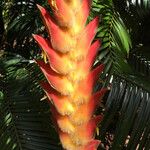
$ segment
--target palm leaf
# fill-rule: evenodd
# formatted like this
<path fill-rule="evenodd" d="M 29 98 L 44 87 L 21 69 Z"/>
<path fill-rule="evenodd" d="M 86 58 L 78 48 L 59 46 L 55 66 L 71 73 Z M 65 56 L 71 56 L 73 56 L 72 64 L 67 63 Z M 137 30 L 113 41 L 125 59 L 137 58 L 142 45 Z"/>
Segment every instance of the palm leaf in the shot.
<path fill-rule="evenodd" d="M 5 5 L 8 5 L 4 3 L 4 9 L 5 8 L 3 12 L 8 12 L 9 16 L 7 17 L 3 16 L 5 21 L 6 31 L 7 31 L 6 36 L 6 49 L 4 50 L 9 51 L 10 51 L 14 53 L 17 53 L 21 55 L 26 58 L 29 58 L 35 56 L 39 51 L 32 37 L 33 32 L 34 33 L 38 33 L 43 34 L 43 31 L 45 31 L 45 29 L 43 26 L 41 21 L 39 12 L 36 6 L 37 1 L 36 3 L 34 0 L 14 0 L 8 8 Z M 38 2 L 39 4 L 47 6 L 47 2 L 39 1 Z"/>
<path fill-rule="evenodd" d="M 144 77 L 145 77 L 149 78 L 150 76 L 150 56 L 149 45 L 147 46 L 142 46 L 138 48 L 134 49 L 134 51 L 130 54 L 129 61 L 132 66 L 133 69 L 136 73 L 137 75 L 138 73 Z"/>
<path fill-rule="evenodd" d="M 141 15 L 141 17 L 149 13 L 150 11 L 150 1 L 148 0 L 128 0 L 129 2 L 130 3 L 129 8 L 131 4 L 132 5 L 135 6 L 137 11 L 140 17 Z"/>
<path fill-rule="evenodd" d="M 59 140 L 55 133 L 55 129 L 51 124 L 49 108 L 48 104 L 45 100 L 41 101 L 42 97 L 44 96 L 42 91 L 38 83 L 39 79 L 43 78 L 38 69 L 34 64 L 30 64 L 27 62 L 22 62 L 23 60 L 19 58 L 7 58 L 0 63 L 3 68 L 3 76 L 1 81 L 3 84 L 1 93 L 0 110 L 0 144 L 1 150 L 23 150 L 27 149 L 36 150 L 49 150 L 47 149 L 56 150 L 62 149 L 58 145 Z"/>
<path fill-rule="evenodd" d="M 150 21 L 149 23 L 150 8 L 150 4 L 149 0 L 116 0 L 112 2 L 114 2 L 115 10 L 118 11 L 125 24 L 129 30 L 130 36 L 131 36 L 132 44 L 134 49 L 141 44 L 147 44 L 149 43 L 150 35 L 149 31 L 149 27 Z"/>
<path fill-rule="evenodd" d="M 101 20 L 100 24 L 96 38 L 97 38 L 101 39 L 102 43 L 102 47 L 101 48 L 95 64 L 100 63 L 104 63 L 105 65 L 104 75 L 108 73 L 113 73 L 114 71 L 121 72 L 130 72 L 130 68 L 126 60 L 126 59 L 129 54 L 129 50 L 131 49 L 132 45 L 131 39 L 126 27 L 118 12 L 116 11 L 115 10 L 112 1 L 106 1 L 100 0 L 102 1 L 95 1 L 97 0 L 93 1 L 93 5 L 91 14 L 91 18 L 93 18 L 94 15 L 99 15 L 100 13 Z"/>
<path fill-rule="evenodd" d="M 114 77 L 113 75 L 113 80 L 112 87 L 107 100 L 106 105 L 106 112 L 103 123 L 102 122 L 101 131 L 102 135 L 101 138 L 103 142 L 108 144 L 112 150 L 118 150 L 125 149 L 129 150 L 138 148 L 141 149 L 149 149 L 150 144 L 149 146 L 150 138 L 149 140 L 148 136 L 150 133 L 150 125 L 149 127 L 150 121 L 150 85 L 149 83 L 147 87 L 141 85 L 138 78 L 136 79 L 134 78 L 135 83 L 134 83 L 132 78 L 126 81 L 126 77 L 115 75 Z M 107 132 L 108 132 L 114 136 L 113 140 L 111 144 L 106 141 L 105 141 L 103 137 L 105 137 Z"/>

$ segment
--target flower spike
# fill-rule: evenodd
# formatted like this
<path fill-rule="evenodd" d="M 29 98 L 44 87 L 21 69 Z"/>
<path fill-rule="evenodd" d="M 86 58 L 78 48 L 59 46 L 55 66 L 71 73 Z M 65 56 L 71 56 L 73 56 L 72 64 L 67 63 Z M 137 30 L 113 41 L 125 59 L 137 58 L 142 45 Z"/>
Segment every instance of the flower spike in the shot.
<path fill-rule="evenodd" d="M 41 6 L 37 5 L 37 6 L 41 13 L 42 18 L 48 33 L 49 37 L 45 38 L 39 35 L 32 35 L 45 55 L 49 62 L 45 62 L 42 60 L 36 60 L 36 62 L 45 76 L 47 81 L 41 81 L 41 86 L 44 90 L 48 98 L 50 105 L 52 117 L 53 122 L 58 133 L 62 146 L 66 150 L 96 150 L 101 141 L 95 139 L 95 132 L 97 125 L 102 121 L 103 115 L 96 116 L 95 111 L 100 104 L 103 96 L 108 89 L 101 89 L 100 91 L 94 92 L 93 89 L 99 77 L 103 70 L 104 65 L 102 64 L 93 69 L 92 68 L 95 59 L 101 45 L 101 41 L 97 40 L 93 42 L 93 40 L 96 34 L 99 23 L 99 17 L 94 18 L 93 20 L 86 25 L 87 18 L 89 14 L 92 0 L 47 0 L 53 12 L 53 16 L 51 16 L 47 10 Z"/>

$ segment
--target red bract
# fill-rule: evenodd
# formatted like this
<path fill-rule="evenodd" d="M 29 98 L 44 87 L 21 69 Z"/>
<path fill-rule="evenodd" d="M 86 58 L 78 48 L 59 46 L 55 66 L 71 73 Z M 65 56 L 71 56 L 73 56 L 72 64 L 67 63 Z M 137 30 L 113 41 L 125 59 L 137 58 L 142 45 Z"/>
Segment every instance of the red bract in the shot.
<path fill-rule="evenodd" d="M 44 23 L 47 29 L 49 36 L 48 40 L 38 35 L 33 35 L 33 36 L 43 51 L 46 55 L 48 59 L 47 63 L 41 60 L 36 61 L 45 75 L 47 82 L 41 82 L 41 85 L 46 93 L 51 103 L 51 110 L 54 123 L 59 134 L 60 140 L 64 149 L 69 150 L 96 150 L 100 142 L 100 141 L 94 139 L 94 135 L 96 127 L 101 120 L 103 116 L 95 116 L 94 113 L 96 109 L 99 105 L 103 95 L 106 91 L 106 89 L 102 89 L 94 94 L 93 89 L 95 84 L 98 79 L 100 74 L 103 70 L 104 66 L 102 64 L 94 69 L 91 69 L 95 59 L 100 46 L 100 41 L 98 40 L 92 43 L 99 23 L 99 18 L 97 17 L 90 22 L 89 24 L 85 25 L 87 18 L 89 14 L 91 4 L 91 0 L 48 0 L 49 3 L 54 13 L 53 17 L 49 15 L 48 11 L 44 8 L 38 5 Z"/>

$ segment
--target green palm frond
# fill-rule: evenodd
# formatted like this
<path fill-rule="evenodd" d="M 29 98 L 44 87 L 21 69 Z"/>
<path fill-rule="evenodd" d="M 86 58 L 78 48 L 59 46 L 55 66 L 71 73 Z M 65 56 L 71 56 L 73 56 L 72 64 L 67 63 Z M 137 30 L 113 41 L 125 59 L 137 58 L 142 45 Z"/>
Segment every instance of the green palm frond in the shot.
<path fill-rule="evenodd" d="M 47 2 L 45 1 L 40 0 L 37 2 L 36 2 L 33 0 L 14 0 L 11 3 L 9 8 L 7 8 L 7 3 L 5 4 L 4 2 L 3 16 L 5 21 L 6 35 L 6 48 L 5 50 L 20 54 L 21 55 L 24 57 L 29 58 L 30 58 L 31 54 L 32 56 L 38 53 L 39 50 L 36 45 L 32 37 L 32 34 L 35 33 L 39 33 L 43 34 L 43 32 L 45 29 L 42 24 L 41 21 L 39 12 L 36 6 L 37 3 L 43 5 L 47 6 Z M 5 13 L 5 12 L 7 12 L 6 16 Z"/>
<path fill-rule="evenodd" d="M 106 105 L 106 110 L 107 110 L 101 127 L 102 139 L 103 142 L 107 142 L 109 141 L 105 141 L 102 137 L 107 133 L 112 134 L 114 137 L 112 141 L 112 145 L 109 145 L 111 150 L 123 150 L 121 149 L 133 150 L 137 148 L 142 149 L 146 149 L 148 150 L 150 147 L 150 139 L 148 136 L 150 133 L 150 125 L 149 127 L 150 121 L 150 82 L 147 89 L 136 82 L 136 84 L 132 82 L 134 80 L 128 80 L 127 82 L 126 78 L 119 76 L 113 76 L 113 80 L 112 87 L 107 100 Z"/>
<path fill-rule="evenodd" d="M 134 16 L 136 12 L 138 16 L 139 14 L 139 17 L 143 17 L 143 16 L 148 14 L 150 11 L 150 1 L 148 0 L 119 0 L 121 1 L 117 0 L 112 1 L 116 4 L 114 5 L 118 5 L 117 7 L 118 9 L 122 9 L 121 8 L 123 9 L 126 8 L 126 11 L 131 11 L 130 14 L 130 15 L 134 13 Z M 119 8 L 119 4 L 120 4 L 120 8 Z M 133 12 L 134 10 L 135 12 L 135 13 Z"/>
<path fill-rule="evenodd" d="M 137 5 L 141 7 L 142 9 L 142 7 L 145 8 L 150 8 L 150 1 L 148 0 L 128 0 L 129 2 L 135 5 Z"/>
<path fill-rule="evenodd" d="M 0 113 L 0 150 L 25 150 L 29 149 L 34 150 L 61 150 L 61 147 L 57 146 L 59 141 L 57 136 L 56 136 L 54 127 L 51 124 L 49 106 L 46 100 L 42 100 L 43 96 L 44 96 L 43 92 L 40 87 L 38 81 L 43 77 L 38 69 L 35 64 L 30 64 L 26 61 L 21 58 L 7 58 L 1 62 L 1 73 L 2 71 L 1 78 L 1 83 Z"/>
<path fill-rule="evenodd" d="M 97 58 L 97 62 L 100 63 L 104 63 L 106 66 L 104 72 L 104 74 L 109 73 L 114 71 L 121 72 L 128 72 L 130 69 L 126 60 L 127 57 L 132 46 L 132 42 L 131 41 L 130 36 L 126 27 L 118 12 L 115 11 L 112 1 L 105 1 L 101 0 L 103 1 L 93 1 L 93 4 L 91 16 L 93 16 L 99 14 L 100 14 L 101 20 L 100 25 L 98 29 L 97 38 L 101 39 L 102 43 L 102 46 L 100 50 L 99 54 Z"/>
<path fill-rule="evenodd" d="M 150 14 L 150 1 L 148 0 L 128 0 L 129 5 L 127 6 L 132 7 L 130 5 L 134 6 L 136 9 L 140 17 L 142 17 L 148 14 L 149 12 Z"/>
<path fill-rule="evenodd" d="M 149 18 L 150 14 L 150 1 L 148 0 L 115 0 L 114 2 L 114 6 L 115 10 L 119 12 L 125 24 L 129 30 L 130 35 L 131 37 L 132 43 L 132 47 L 135 48 L 141 44 L 148 44 L 150 40 L 149 24 L 150 24 Z"/>
<path fill-rule="evenodd" d="M 111 31 L 111 38 L 113 43 L 111 49 L 111 58 L 114 70 L 113 75 L 109 73 L 109 81 L 111 89 L 108 98 L 106 102 L 105 117 L 100 129 L 101 133 L 101 137 L 102 143 L 100 149 L 104 149 L 109 148 L 113 150 L 119 150 L 125 149 L 130 150 L 138 148 L 141 149 L 150 149 L 149 141 L 150 127 L 149 129 L 150 119 L 150 110 L 149 112 L 150 104 L 150 97 L 149 62 L 150 58 L 149 47 L 149 33 L 148 26 L 149 28 L 148 14 L 149 12 L 142 14 L 142 7 L 138 10 L 139 5 L 134 5 L 124 0 L 119 1 L 115 1 L 112 6 L 112 10 L 107 17 L 113 20 L 111 28 L 109 26 L 101 27 L 104 32 L 101 37 L 103 42 L 104 35 L 108 32 L 106 31 Z M 106 49 L 108 47 L 104 42 L 102 46 L 106 45 Z M 142 15 L 138 15 L 140 11 Z M 103 22 L 107 23 L 107 19 Z M 105 7 L 105 12 L 108 7 Z M 107 56 L 110 52 L 105 55 L 103 56 Z M 103 16 L 102 12 L 102 18 L 106 18 Z M 112 13 L 113 11 L 113 15 L 109 15 Z M 102 53 L 103 51 L 103 47 L 102 48 Z M 126 50 L 130 50 L 130 52 Z M 104 57 L 105 59 L 108 57 Z"/>
<path fill-rule="evenodd" d="M 129 63 L 133 66 L 132 67 L 136 73 L 136 74 L 140 74 L 142 76 L 146 78 L 150 78 L 150 49 L 149 45 L 147 46 L 142 46 L 138 48 L 134 49 L 130 55 L 129 59 Z"/>

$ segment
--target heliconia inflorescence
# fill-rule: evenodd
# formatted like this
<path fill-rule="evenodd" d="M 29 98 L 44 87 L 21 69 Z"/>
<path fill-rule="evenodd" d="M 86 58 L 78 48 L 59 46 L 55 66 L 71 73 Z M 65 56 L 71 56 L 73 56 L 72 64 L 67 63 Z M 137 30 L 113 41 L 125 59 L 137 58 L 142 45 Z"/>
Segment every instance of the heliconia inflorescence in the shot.
<path fill-rule="evenodd" d="M 56 129 L 59 134 L 60 140 L 64 149 L 69 150 L 96 150 L 100 142 L 100 141 L 94 139 L 94 135 L 96 128 L 98 124 L 102 119 L 102 115 L 97 116 L 93 115 L 95 110 L 99 105 L 103 95 L 106 91 L 106 89 L 102 89 L 99 91 L 94 93 L 93 90 L 94 85 L 98 78 L 104 67 L 102 64 L 94 69 L 91 69 L 96 56 L 100 46 L 100 41 L 98 40 L 92 43 L 93 39 L 95 36 L 99 21 L 98 16 L 86 25 L 87 17 L 88 17 L 92 1 L 93 0 L 48 0 L 49 3 L 53 11 L 53 17 L 49 15 L 48 11 L 44 8 L 38 5 L 38 7 L 41 13 L 43 21 L 47 29 L 49 35 L 48 39 L 42 37 L 38 35 L 32 35 L 37 42 L 43 51 L 46 55 L 48 62 L 40 60 L 35 61 L 40 67 L 44 74 L 47 79 L 47 82 L 42 82 L 41 85 L 46 93 L 51 103 L 51 110 L 54 122 Z"/>

